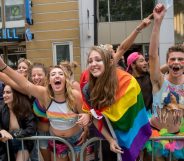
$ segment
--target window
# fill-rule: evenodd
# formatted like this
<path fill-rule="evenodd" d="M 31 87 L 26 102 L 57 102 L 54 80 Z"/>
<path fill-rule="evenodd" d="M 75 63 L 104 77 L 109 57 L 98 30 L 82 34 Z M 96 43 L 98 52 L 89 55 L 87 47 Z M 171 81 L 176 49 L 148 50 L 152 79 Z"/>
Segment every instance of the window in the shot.
<path fill-rule="evenodd" d="M 2 56 L 9 66 L 10 66 L 14 69 L 18 68 L 17 67 L 18 61 L 20 58 L 26 58 L 26 47 L 24 46 L 8 46 L 6 50 L 6 53 L 3 53 L 3 47 L 0 47 L 0 52 L 1 56 Z"/>
<path fill-rule="evenodd" d="M 108 1 L 104 0 L 99 0 L 99 21 L 102 22 L 108 22 Z"/>
<path fill-rule="evenodd" d="M 178 0 L 173 2 L 174 4 L 174 22 L 175 38 L 175 43 L 178 44 L 179 44 L 184 42 L 184 0 Z"/>
<path fill-rule="evenodd" d="M 23 27 L 25 26 L 24 9 L 24 0 L 6 0 L 5 3 L 5 15 L 6 19 L 5 26 L 7 28 L 14 28 Z"/>
<path fill-rule="evenodd" d="M 23 20 L 24 18 L 24 0 L 6 0 L 5 3 L 5 9 L 6 21 L 12 21 Z"/>
<path fill-rule="evenodd" d="M 110 12 L 111 22 L 118 21 L 136 20 L 140 20 L 141 18 L 141 12 L 140 8 L 141 5 L 139 0 L 128 0 L 124 1 L 120 0 L 110 0 Z"/>
<path fill-rule="evenodd" d="M 20 58 L 26 58 L 26 54 L 24 53 L 20 53 L 16 54 L 8 54 L 8 60 L 7 64 L 12 67 L 12 68 L 17 69 L 18 61 Z"/>
<path fill-rule="evenodd" d="M 69 61 L 73 61 L 73 46 L 72 42 L 66 42 L 62 43 L 53 43 L 53 49 L 54 53 L 53 58 L 53 64 L 56 65 L 60 63 L 60 62 L 65 60 Z"/>
<path fill-rule="evenodd" d="M 153 0 L 148 0 L 150 1 L 146 0 L 142 0 L 142 12 L 143 18 L 144 18 L 151 14 L 153 10 L 155 5 L 155 1 Z"/>
<path fill-rule="evenodd" d="M 154 6 L 154 0 L 114 0 L 99 0 L 98 9 L 99 7 L 99 21 L 102 22 L 108 22 L 109 18 L 111 22 L 118 21 L 123 21 L 136 20 L 140 20 L 146 17 L 150 14 L 152 13 Z"/>

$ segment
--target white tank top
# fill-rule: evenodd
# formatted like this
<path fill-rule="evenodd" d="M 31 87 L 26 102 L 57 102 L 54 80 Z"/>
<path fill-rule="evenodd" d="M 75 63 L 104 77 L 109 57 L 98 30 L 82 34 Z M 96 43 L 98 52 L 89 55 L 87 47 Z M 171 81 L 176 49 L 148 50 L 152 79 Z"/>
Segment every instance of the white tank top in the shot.
<path fill-rule="evenodd" d="M 50 122 L 50 124 L 54 129 L 61 130 L 66 130 L 71 128 L 75 126 L 78 119 L 78 114 L 75 113 L 68 107 L 66 102 L 57 102 L 53 100 L 52 100 L 46 112 L 48 118 Z"/>

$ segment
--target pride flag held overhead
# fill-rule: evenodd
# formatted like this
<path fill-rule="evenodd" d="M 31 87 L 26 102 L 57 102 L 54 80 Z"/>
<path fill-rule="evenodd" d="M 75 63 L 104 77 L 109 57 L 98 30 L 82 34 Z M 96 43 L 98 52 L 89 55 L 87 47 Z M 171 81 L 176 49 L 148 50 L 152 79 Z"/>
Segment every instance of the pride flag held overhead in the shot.
<path fill-rule="evenodd" d="M 112 105 L 108 107 L 104 107 L 98 110 L 94 109 L 98 115 L 105 115 L 109 119 L 111 123 L 118 141 L 119 146 L 121 147 L 124 152 L 121 156 L 123 161 L 135 161 L 137 158 L 144 145 L 151 135 L 151 129 L 147 115 L 140 87 L 138 83 L 135 78 L 126 72 L 125 72 L 117 68 L 118 83 L 119 83 L 117 92 L 116 93 L 116 102 Z M 88 72 L 85 72 L 81 78 L 81 85 L 83 93 L 83 101 L 84 99 L 83 110 L 89 112 L 93 108 L 90 106 L 88 84 L 86 79 L 88 79 Z"/>

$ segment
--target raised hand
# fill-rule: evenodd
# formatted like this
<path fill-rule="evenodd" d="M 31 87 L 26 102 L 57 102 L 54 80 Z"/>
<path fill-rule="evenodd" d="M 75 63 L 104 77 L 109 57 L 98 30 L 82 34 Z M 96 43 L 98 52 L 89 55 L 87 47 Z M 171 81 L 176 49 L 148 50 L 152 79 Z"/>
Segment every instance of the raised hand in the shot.
<path fill-rule="evenodd" d="M 161 22 L 165 14 L 166 10 L 165 6 L 162 4 L 160 3 L 156 5 L 153 11 L 154 20 L 157 21 Z"/>
<path fill-rule="evenodd" d="M 151 19 L 153 16 L 153 14 L 150 14 L 148 17 L 144 18 L 139 26 L 138 25 L 139 30 L 141 30 L 147 27 L 151 24 Z"/>
<path fill-rule="evenodd" d="M 3 71 L 7 66 L 4 61 L 2 57 L 0 55 L 0 71 Z"/>

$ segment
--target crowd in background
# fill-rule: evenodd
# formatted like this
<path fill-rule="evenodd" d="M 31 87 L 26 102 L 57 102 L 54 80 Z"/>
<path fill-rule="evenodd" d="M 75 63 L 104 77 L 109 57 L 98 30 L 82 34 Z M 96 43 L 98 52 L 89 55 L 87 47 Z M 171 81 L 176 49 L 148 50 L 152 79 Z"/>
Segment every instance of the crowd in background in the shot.
<path fill-rule="evenodd" d="M 115 51 L 112 45 L 108 44 L 91 47 L 87 60 L 87 68 L 81 75 L 80 83 L 74 79 L 73 75 L 74 69 L 79 65 L 75 62 L 61 61 L 59 65 L 47 67 L 43 64 L 35 62 L 31 63 L 28 59 L 22 58 L 18 61 L 17 70 L 10 68 L 0 57 L 0 160 L 7 161 L 6 143 L 8 140 L 11 161 L 26 161 L 29 159 L 37 161 L 40 154 L 43 161 L 49 161 L 53 160 L 54 145 L 56 146 L 56 155 L 57 161 L 69 161 L 71 158 L 69 148 L 64 144 L 58 141 L 54 144 L 51 140 L 40 140 L 38 148 L 36 142 L 32 141 L 24 141 L 24 149 L 22 149 L 21 141 L 15 138 L 19 138 L 37 135 L 40 136 L 57 136 L 65 139 L 73 146 L 76 156 L 77 161 L 79 161 L 79 155 L 81 147 L 86 140 L 97 135 L 100 137 L 105 138 L 102 145 L 103 160 L 113 161 L 117 159 L 116 153 L 120 154 L 123 161 L 146 161 L 151 160 L 151 154 L 154 147 L 156 161 L 168 161 L 170 152 L 172 152 L 173 161 L 182 161 L 184 158 L 184 140 L 170 141 L 156 141 L 153 148 L 151 146 L 150 137 L 184 135 L 184 129 L 184 44 L 174 45 L 169 48 L 167 54 L 166 64 L 160 67 L 160 63 L 159 59 L 163 53 L 158 54 L 160 29 L 166 10 L 162 4 L 157 4 L 152 13 L 139 24 L 126 39 L 122 41 Z M 150 40 L 149 53 L 149 62 L 146 61 L 143 53 L 135 51 L 128 56 L 127 60 L 124 60 L 124 54 L 131 46 L 139 33 L 151 23 L 152 16 L 153 18 L 153 27 Z M 109 126 L 106 122 L 106 118 L 110 121 L 113 131 L 109 131 Z M 37 153 L 39 147 L 39 154 Z"/>

